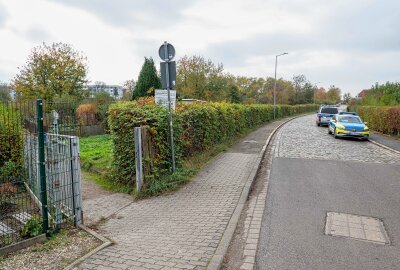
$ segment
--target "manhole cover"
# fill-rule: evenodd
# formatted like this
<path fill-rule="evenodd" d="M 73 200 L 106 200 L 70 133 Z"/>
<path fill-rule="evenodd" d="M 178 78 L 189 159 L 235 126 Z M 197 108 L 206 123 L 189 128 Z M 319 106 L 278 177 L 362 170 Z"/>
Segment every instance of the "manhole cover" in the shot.
<path fill-rule="evenodd" d="M 382 244 L 390 244 L 390 242 L 382 221 L 376 218 L 355 215 L 342 213 L 332 212 L 328 212 L 326 221 L 325 234 L 332 236 L 337 236 L 372 242 Z"/>

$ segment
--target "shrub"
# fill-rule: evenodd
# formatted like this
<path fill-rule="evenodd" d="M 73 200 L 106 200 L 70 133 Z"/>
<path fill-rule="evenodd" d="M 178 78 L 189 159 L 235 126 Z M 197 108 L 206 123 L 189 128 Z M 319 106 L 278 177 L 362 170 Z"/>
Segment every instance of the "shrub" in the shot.
<path fill-rule="evenodd" d="M 7 162 L 13 162 L 8 165 L 13 165 L 17 166 L 22 164 L 22 155 L 23 147 L 21 117 L 19 111 L 6 103 L 0 103 L 0 167 L 4 167 Z"/>
<path fill-rule="evenodd" d="M 11 183 L 18 180 L 19 177 L 21 173 L 21 170 L 20 166 L 16 163 L 12 161 L 6 161 L 0 168 L 0 177 L 1 183 Z"/>
<path fill-rule="evenodd" d="M 97 108 L 96 108 L 95 104 L 89 103 L 85 103 L 87 104 L 83 104 L 79 105 L 76 111 L 77 117 L 80 125 L 92 125 L 97 124 L 96 116 L 97 112 Z"/>
<path fill-rule="evenodd" d="M 21 229 L 21 231 L 20 233 L 23 238 L 28 238 L 37 236 L 42 233 L 42 223 L 39 217 L 35 216 L 30 219 L 27 222 Z"/>
<path fill-rule="evenodd" d="M 213 146 L 231 139 L 273 119 L 273 105 L 248 105 L 221 103 L 207 103 L 181 104 L 179 102 L 173 116 L 176 162 L 179 169 L 184 159 L 208 149 Z M 134 102 L 121 102 L 111 105 L 109 111 L 109 124 L 114 144 L 113 175 L 113 180 L 125 184 L 134 184 L 135 178 L 134 127 L 148 125 L 154 141 L 155 156 L 151 162 L 153 170 L 148 177 L 152 179 L 158 179 L 164 175 L 170 173 L 170 152 L 168 118 L 168 110 L 164 107 L 148 105 L 152 103 L 142 101 Z M 283 117 L 317 110 L 318 105 L 299 105 L 295 106 L 285 105 L 279 105 L 276 112 L 278 117 Z"/>
<path fill-rule="evenodd" d="M 395 106 L 391 107 L 387 106 L 358 106 L 354 107 L 355 111 L 359 114 L 363 121 L 367 121 L 369 128 L 385 134 L 394 135 L 400 135 L 400 106 Z"/>

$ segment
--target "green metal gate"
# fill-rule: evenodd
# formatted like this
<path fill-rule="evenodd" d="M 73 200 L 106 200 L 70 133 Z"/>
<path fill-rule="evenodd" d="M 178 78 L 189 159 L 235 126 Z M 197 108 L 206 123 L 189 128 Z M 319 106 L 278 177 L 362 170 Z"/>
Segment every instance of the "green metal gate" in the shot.
<path fill-rule="evenodd" d="M 64 104 L 47 103 L 41 100 L 29 101 L 0 103 L 0 248 L 43 233 L 47 234 L 52 230 L 58 229 L 64 224 L 69 223 L 78 224 L 82 222 L 82 206 L 80 187 L 79 138 L 68 134 L 74 134 L 75 128 L 75 113 Z"/>

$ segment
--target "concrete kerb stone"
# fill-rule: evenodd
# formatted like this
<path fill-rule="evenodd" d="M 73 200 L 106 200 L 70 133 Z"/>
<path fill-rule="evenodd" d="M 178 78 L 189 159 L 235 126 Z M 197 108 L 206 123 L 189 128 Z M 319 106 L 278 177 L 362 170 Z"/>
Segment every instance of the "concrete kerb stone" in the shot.
<path fill-rule="evenodd" d="M 259 170 L 262 159 L 264 156 L 267 148 L 273 136 L 277 131 L 281 127 L 288 122 L 299 117 L 301 117 L 308 114 L 303 114 L 287 119 L 283 122 L 271 132 L 258 156 L 251 172 L 242 191 L 241 196 L 233 214 L 221 239 L 216 250 L 207 267 L 207 270 L 218 270 L 221 268 L 223 260 L 228 250 L 231 241 L 238 223 L 239 219 L 254 183 L 254 181 Z"/>
<path fill-rule="evenodd" d="M 73 269 L 85 260 L 91 256 L 95 254 L 101 250 L 113 244 L 112 243 L 109 239 L 108 239 L 99 234 L 91 229 L 83 225 L 78 225 L 79 228 L 85 231 L 93 236 L 102 242 L 104 242 L 102 244 L 93 250 L 81 257 L 76 260 L 63 269 L 66 270 L 71 270 Z"/>
<path fill-rule="evenodd" d="M 369 139 L 369 143 L 370 142 L 380 147 L 393 152 L 400 155 L 400 151 L 398 151 L 394 149 L 384 145 L 373 140 Z"/>
<path fill-rule="evenodd" d="M 47 239 L 45 234 L 42 234 L 35 237 L 27 239 L 17 243 L 1 248 L 0 249 L 0 257 L 17 251 L 31 246 L 38 243 L 44 243 L 48 240 Z"/>

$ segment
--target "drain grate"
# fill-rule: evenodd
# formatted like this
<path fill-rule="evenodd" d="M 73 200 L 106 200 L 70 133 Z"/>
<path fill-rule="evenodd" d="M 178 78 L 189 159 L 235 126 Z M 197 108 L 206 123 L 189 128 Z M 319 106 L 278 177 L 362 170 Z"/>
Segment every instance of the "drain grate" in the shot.
<path fill-rule="evenodd" d="M 390 242 L 382 221 L 376 218 L 342 213 L 332 212 L 328 212 L 327 214 L 325 232 L 326 235 L 343 237 L 360 240 L 382 244 L 390 244 Z"/>

